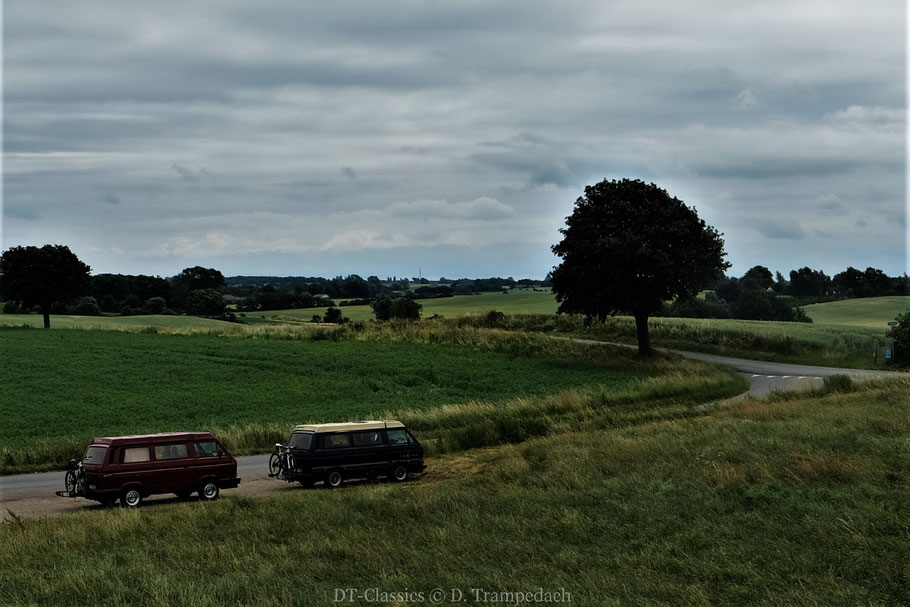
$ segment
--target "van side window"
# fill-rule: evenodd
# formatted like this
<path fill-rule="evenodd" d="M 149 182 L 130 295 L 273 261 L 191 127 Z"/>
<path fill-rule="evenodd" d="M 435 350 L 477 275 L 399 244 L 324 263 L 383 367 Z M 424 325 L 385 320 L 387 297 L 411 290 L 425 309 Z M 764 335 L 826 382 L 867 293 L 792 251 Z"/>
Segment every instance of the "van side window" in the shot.
<path fill-rule="evenodd" d="M 163 460 L 187 458 L 188 454 L 186 444 L 174 444 L 170 445 L 159 445 L 154 447 L 156 460 Z"/>
<path fill-rule="evenodd" d="M 345 448 L 350 446 L 349 434 L 330 434 L 325 436 L 324 443 L 324 448 L 328 449 L 339 448 Z"/>
<path fill-rule="evenodd" d="M 124 463 L 146 462 L 151 460 L 148 447 L 137 447 L 135 448 L 126 448 L 122 450 L 121 462 Z"/>
<path fill-rule="evenodd" d="M 389 444 L 396 445 L 409 444 L 409 438 L 407 432 L 403 429 L 396 429 L 394 430 L 387 430 L 387 435 Z"/>
<path fill-rule="evenodd" d="M 361 432 L 353 433 L 352 436 L 353 446 L 358 447 L 379 445 L 383 444 L 381 432 L 377 431 L 370 431 L 366 432 Z"/>
<path fill-rule="evenodd" d="M 214 441 L 207 441 L 205 442 L 198 442 L 194 444 L 195 453 L 197 457 L 217 457 L 219 454 L 218 444 Z"/>

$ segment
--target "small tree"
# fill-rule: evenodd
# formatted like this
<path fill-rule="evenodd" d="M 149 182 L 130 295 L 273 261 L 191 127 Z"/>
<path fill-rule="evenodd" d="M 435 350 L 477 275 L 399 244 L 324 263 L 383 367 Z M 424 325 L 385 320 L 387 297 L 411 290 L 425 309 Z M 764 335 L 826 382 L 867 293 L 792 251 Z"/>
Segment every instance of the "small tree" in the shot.
<path fill-rule="evenodd" d="M 906 312 L 896 318 L 898 324 L 892 327 L 890 333 L 894 348 L 892 355 L 892 361 L 896 364 L 900 361 L 901 366 L 907 366 L 910 362 L 910 308 Z"/>
<path fill-rule="evenodd" d="M 370 302 L 371 307 L 377 320 L 389 320 L 391 313 L 391 308 L 392 300 L 388 297 L 379 297 Z"/>
<path fill-rule="evenodd" d="M 339 308 L 331 307 L 326 310 L 323 318 L 325 323 L 334 323 L 339 324 L 343 322 L 343 317 L 342 312 Z"/>
<path fill-rule="evenodd" d="M 722 260 L 725 255 L 721 235 L 699 218 L 694 210 L 656 185 L 635 180 L 601 181 L 585 188 L 584 196 L 578 198 L 572 215 L 567 218 L 567 227 L 560 230 L 565 238 L 551 249 L 563 260 L 551 273 L 552 289 L 560 303 L 559 313 L 583 313 L 588 319 L 597 318 L 602 321 L 618 312 L 629 312 L 635 317 L 640 356 L 651 354 L 647 317 L 661 310 L 665 301 L 695 296 L 699 290 L 716 278 L 730 265 Z"/>
<path fill-rule="evenodd" d="M 186 300 L 186 309 L 188 314 L 202 316 L 219 316 L 224 313 L 226 306 L 223 295 L 215 289 L 208 288 L 206 289 L 198 289 L 190 292 Z"/>
<path fill-rule="evenodd" d="M 52 306 L 58 302 L 63 303 L 89 293 L 91 289 L 90 267 L 82 262 L 64 245 L 46 245 L 39 248 L 34 246 L 14 247 L 4 252 L 0 258 L 0 279 L 5 297 L 19 302 L 24 307 L 38 306 L 44 318 L 44 328 L 50 328 L 50 315 Z"/>
<path fill-rule="evenodd" d="M 399 319 L 416 320 L 420 318 L 422 305 L 408 297 L 400 297 L 392 300 L 390 311 L 390 317 Z"/>

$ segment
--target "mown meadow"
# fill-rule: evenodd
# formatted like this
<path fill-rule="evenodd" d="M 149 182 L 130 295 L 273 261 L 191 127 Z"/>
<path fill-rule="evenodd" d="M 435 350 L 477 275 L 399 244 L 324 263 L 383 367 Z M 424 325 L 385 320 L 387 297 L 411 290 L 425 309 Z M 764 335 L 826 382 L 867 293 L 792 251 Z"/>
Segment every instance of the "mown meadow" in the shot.
<path fill-rule="evenodd" d="M 397 416 L 428 434 L 435 452 L 510 441 L 548 433 L 554 425 L 578 418 L 593 401 L 634 403 L 651 397 L 696 402 L 732 395 L 743 389 L 742 380 L 734 374 L 680 360 L 639 361 L 625 349 L 584 346 L 548 336 L 432 323 L 393 323 L 335 330 L 283 328 L 252 330 L 238 326 L 227 332 L 176 333 L 108 331 L 0 329 L 0 382 L 4 386 L 0 407 L 0 473 L 56 468 L 80 453 L 93 436 L 204 429 L 218 433 L 236 454 L 267 452 L 276 441 L 284 440 L 294 424 Z M 445 407 L 455 407 L 459 413 L 453 417 Z"/>
<path fill-rule="evenodd" d="M 566 590 L 575 605 L 682 604 L 713 605 L 901 605 L 910 601 L 910 380 L 856 384 L 835 380 L 815 393 L 786 395 L 705 409 L 695 416 L 650 419 L 619 426 L 607 423 L 510 444 L 431 457 L 427 477 L 412 483 L 350 486 L 339 491 L 294 489 L 270 498 L 225 497 L 215 503 L 176 503 L 132 511 L 116 508 L 51 519 L 8 521 L 0 526 L 0 595 L 9 604 L 203 606 L 225 605 L 332 604 L 339 588 L 393 592 L 461 589 L 469 598 L 472 587 L 498 591 Z"/>

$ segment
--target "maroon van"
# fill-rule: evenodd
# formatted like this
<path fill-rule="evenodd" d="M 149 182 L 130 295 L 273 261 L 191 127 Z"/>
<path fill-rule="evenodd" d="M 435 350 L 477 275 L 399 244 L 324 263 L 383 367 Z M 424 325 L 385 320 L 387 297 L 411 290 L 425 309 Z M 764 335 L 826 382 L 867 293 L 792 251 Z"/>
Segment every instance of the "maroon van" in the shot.
<path fill-rule="evenodd" d="M 118 497 L 124 506 L 137 507 L 143 499 L 153 494 L 173 493 L 184 499 L 196 491 L 204 501 L 218 498 L 221 489 L 238 487 L 237 461 L 212 434 L 205 432 L 190 433 L 172 433 L 96 438 L 92 440 L 81 460 L 72 460 L 70 469 L 65 476 L 66 491 L 57 491 L 57 495 L 68 497 L 80 496 L 111 505 Z"/>

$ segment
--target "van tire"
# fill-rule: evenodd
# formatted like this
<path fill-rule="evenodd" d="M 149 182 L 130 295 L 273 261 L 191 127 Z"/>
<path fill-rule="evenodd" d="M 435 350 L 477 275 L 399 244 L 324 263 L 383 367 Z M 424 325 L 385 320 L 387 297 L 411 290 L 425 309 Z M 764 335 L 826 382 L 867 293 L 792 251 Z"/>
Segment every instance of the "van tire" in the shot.
<path fill-rule="evenodd" d="M 397 482 L 403 482 L 407 480 L 409 476 L 408 470 L 406 466 L 402 464 L 398 464 L 393 467 L 390 475 L 391 479 Z"/>
<path fill-rule="evenodd" d="M 336 489 L 341 487 L 344 482 L 344 478 L 340 470 L 332 470 L 326 474 L 324 482 L 326 487 L 332 489 Z"/>
<path fill-rule="evenodd" d="M 122 491 L 120 500 L 123 506 L 131 508 L 137 508 L 141 503 L 143 498 L 140 490 L 136 487 L 128 487 Z"/>
<path fill-rule="evenodd" d="M 214 480 L 210 479 L 204 481 L 200 484 L 198 492 L 201 499 L 207 501 L 212 501 L 218 498 L 220 494 L 220 489 L 217 482 Z"/>

